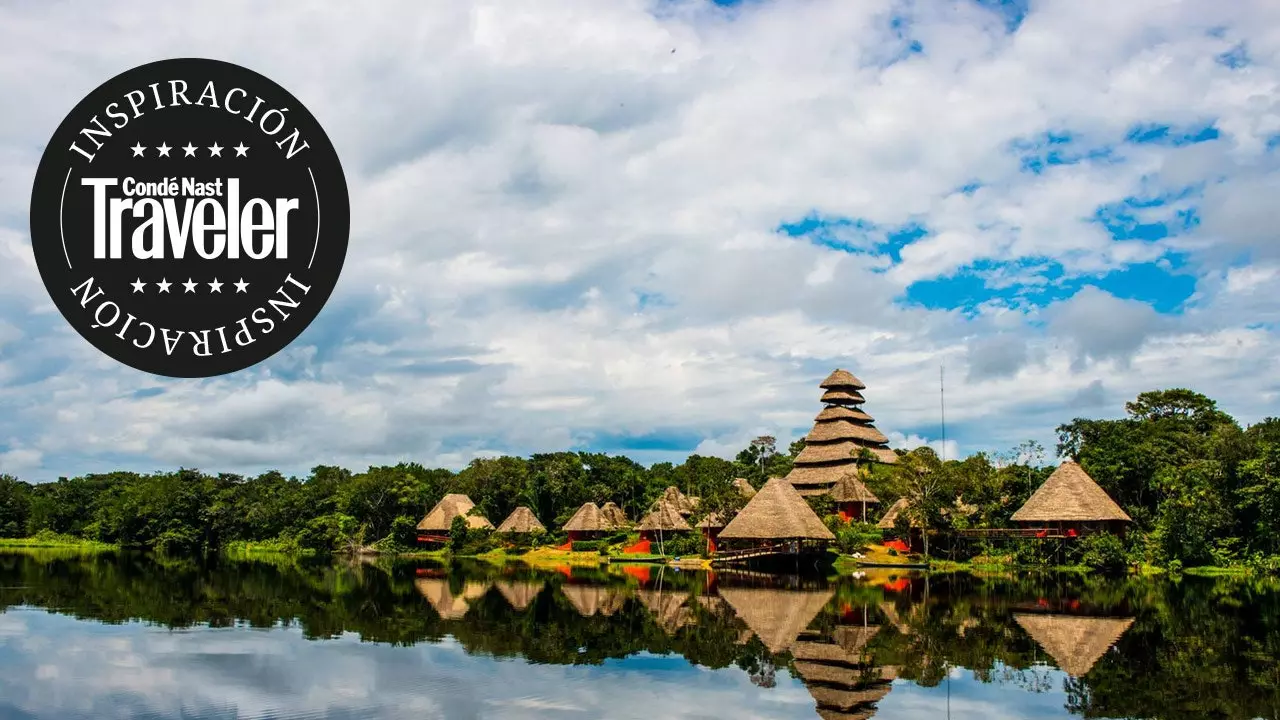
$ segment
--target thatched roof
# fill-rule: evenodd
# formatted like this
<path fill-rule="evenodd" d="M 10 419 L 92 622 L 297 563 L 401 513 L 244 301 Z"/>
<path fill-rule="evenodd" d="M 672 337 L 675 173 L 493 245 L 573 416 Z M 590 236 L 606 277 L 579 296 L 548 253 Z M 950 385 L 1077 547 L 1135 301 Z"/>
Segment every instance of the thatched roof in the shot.
<path fill-rule="evenodd" d="M 1014 619 L 1044 650 L 1062 670 L 1077 678 L 1085 675 L 1134 622 L 1134 618 L 1108 618 L 1061 615 L 1014 613 Z"/>
<path fill-rule="evenodd" d="M 873 426 L 855 423 L 847 420 L 818 421 L 805 438 L 806 443 L 822 443 L 846 440 L 856 440 L 871 443 L 884 443 L 889 440 L 885 435 Z"/>
<path fill-rule="evenodd" d="M 671 504 L 664 502 L 659 502 L 656 508 L 642 519 L 635 529 L 642 531 L 664 531 L 671 532 L 692 530 L 692 528 L 677 509 Z"/>
<path fill-rule="evenodd" d="M 862 626 L 838 626 L 832 634 L 831 642 L 820 642 L 812 639 L 798 640 L 792 648 L 792 654 L 796 661 L 797 670 L 801 669 L 802 662 L 807 668 L 808 672 L 800 671 L 808 679 L 820 679 L 816 677 L 821 671 L 816 668 L 833 665 L 859 665 L 862 661 L 862 657 L 865 646 L 881 629 L 880 625 Z"/>
<path fill-rule="evenodd" d="M 520 534 L 546 532 L 545 527 L 528 507 L 520 506 L 515 509 L 497 529 L 496 533 L 516 533 Z"/>
<path fill-rule="evenodd" d="M 735 478 L 732 482 L 733 487 L 741 494 L 748 499 L 755 495 L 756 490 L 746 478 Z"/>
<path fill-rule="evenodd" d="M 769 480 L 719 534 L 722 539 L 817 539 L 834 540 L 834 536 L 791 484 L 780 478 L 774 478 Z"/>
<path fill-rule="evenodd" d="M 443 619 L 458 619 L 464 616 L 473 601 L 483 596 L 491 585 L 476 581 L 467 581 L 460 595 L 454 596 L 451 591 L 447 580 L 439 578 L 416 578 L 415 587 Z"/>
<path fill-rule="evenodd" d="M 855 472 L 851 471 L 842 476 L 831 488 L 830 495 L 838 503 L 850 502 L 871 503 L 879 503 L 878 498 L 868 489 Z"/>
<path fill-rule="evenodd" d="M 874 716 L 874 708 L 862 708 L 858 707 L 878 702 L 890 693 L 892 685 L 884 684 L 857 690 L 847 690 L 821 686 L 811 686 L 807 688 L 814 699 L 820 707 L 838 711 L 854 710 L 858 712 L 871 712 L 863 717 L 869 718 Z"/>
<path fill-rule="evenodd" d="M 804 490 L 799 486 L 819 486 L 820 492 L 824 492 L 844 475 L 856 470 L 857 465 L 852 460 L 848 463 L 819 466 L 796 465 L 788 474 L 785 479 L 799 490 Z"/>
<path fill-rule="evenodd" d="M 614 529 L 612 525 L 605 517 L 598 506 L 592 502 L 586 502 L 579 509 L 563 526 L 563 531 L 586 532 L 604 532 Z"/>
<path fill-rule="evenodd" d="M 545 582 L 536 582 L 499 580 L 494 585 L 512 607 L 517 610 L 524 610 L 533 602 L 543 589 Z"/>
<path fill-rule="evenodd" d="M 834 589 L 815 591 L 796 591 L 764 588 L 720 587 L 719 594 L 736 614 L 772 653 L 778 653 L 787 650 L 834 596 Z"/>
<path fill-rule="evenodd" d="M 860 451 L 864 448 L 875 451 L 864 443 L 852 441 L 843 441 L 834 443 L 812 444 L 807 444 L 794 460 L 797 465 L 818 463 L 853 462 L 858 458 Z"/>
<path fill-rule="evenodd" d="M 626 596 L 620 589 L 612 586 L 574 584 L 566 583 L 561 585 L 561 591 L 575 609 L 582 615 L 587 617 L 597 614 L 608 616 L 613 614 L 621 608 L 625 602 Z"/>
<path fill-rule="evenodd" d="M 1094 521 L 1131 521 L 1130 517 L 1115 502 L 1076 462 L 1068 460 L 1062 463 L 1050 476 L 1011 517 L 1014 522 Z"/>
<path fill-rule="evenodd" d="M 888 509 L 877 524 L 878 529 L 893 530 L 897 521 L 898 516 L 911 504 L 907 497 L 903 497 L 894 502 Z M 915 528 L 922 527 L 918 519 L 909 518 L 910 526 Z"/>
<path fill-rule="evenodd" d="M 678 629 L 694 622 L 693 610 L 685 603 L 689 598 L 689 593 L 665 592 L 649 589 L 639 589 L 636 594 L 648 610 L 652 612 L 658 625 L 669 635 L 674 635 Z"/>
<path fill-rule="evenodd" d="M 626 528 L 630 525 L 630 521 L 623 510 L 613 501 L 608 501 L 600 508 L 602 514 L 609 523 L 616 529 Z"/>
<path fill-rule="evenodd" d="M 865 389 L 866 385 L 850 372 L 842 369 L 836 369 L 818 386 L 824 389 L 841 388 L 852 388 L 856 390 Z"/>
<path fill-rule="evenodd" d="M 416 526 L 417 530 L 440 532 L 448 532 L 455 517 L 464 516 L 470 528 L 494 528 L 489 520 L 479 515 L 467 515 L 476 506 L 466 494 L 447 494 L 430 510 Z"/>
<path fill-rule="evenodd" d="M 815 421 L 820 422 L 835 420 L 849 420 L 868 423 L 873 422 L 874 418 L 860 408 L 853 408 L 842 406 L 833 405 L 824 407 L 822 411 L 815 417 Z"/>
<path fill-rule="evenodd" d="M 864 403 L 865 399 L 859 392 L 851 390 L 829 390 L 822 395 L 820 401 L 824 403 L 843 405 Z"/>
<path fill-rule="evenodd" d="M 689 497 L 685 495 L 675 486 L 670 486 L 666 488 L 661 496 L 651 504 L 650 511 L 655 510 L 661 504 L 665 503 L 670 505 L 683 515 L 687 515 L 693 512 L 696 508 L 698 503 L 698 499 Z"/>
<path fill-rule="evenodd" d="M 698 528 L 723 528 L 725 524 L 718 513 L 710 513 L 695 525 Z"/>

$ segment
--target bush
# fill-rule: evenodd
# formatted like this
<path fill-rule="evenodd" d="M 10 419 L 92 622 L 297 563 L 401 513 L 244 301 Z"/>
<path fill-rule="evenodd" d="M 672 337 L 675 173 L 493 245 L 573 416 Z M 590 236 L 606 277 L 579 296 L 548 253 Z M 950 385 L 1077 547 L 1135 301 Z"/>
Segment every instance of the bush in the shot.
<path fill-rule="evenodd" d="M 838 525 L 832 529 L 836 537 L 835 546 L 840 553 L 849 554 L 860 552 L 868 546 L 881 540 L 883 535 L 882 531 L 873 524 L 860 522 L 846 523 L 840 520 Z"/>
<path fill-rule="evenodd" d="M 1013 545 L 1013 560 L 1016 565 L 1032 567 L 1049 565 L 1052 561 L 1054 546 L 1039 539 L 1033 538 L 1018 538 Z"/>
<path fill-rule="evenodd" d="M 405 516 L 399 516 L 391 523 L 390 536 L 392 540 L 396 545 L 407 548 L 415 547 L 417 540 L 416 522 L 411 517 Z"/>
<path fill-rule="evenodd" d="M 1130 563 L 1124 544 L 1119 537 L 1109 533 L 1100 533 L 1087 536 L 1079 541 L 1080 549 L 1080 562 L 1085 566 L 1098 571 L 1109 574 L 1118 574 L 1124 572 Z"/>
<path fill-rule="evenodd" d="M 601 550 L 608 546 L 604 541 L 594 540 L 589 541 L 574 541 L 572 545 L 572 551 L 577 552 L 588 552 Z"/>
<path fill-rule="evenodd" d="M 668 556 L 682 556 L 697 555 L 705 550 L 705 541 L 701 534 L 686 532 L 664 536 L 661 551 Z M 656 541 L 651 545 L 654 551 L 659 550 L 659 545 Z"/>
<path fill-rule="evenodd" d="M 450 525 L 449 538 L 449 547 L 450 551 L 456 554 L 462 554 L 468 544 L 470 530 L 467 522 L 465 518 L 459 515 L 454 517 Z"/>

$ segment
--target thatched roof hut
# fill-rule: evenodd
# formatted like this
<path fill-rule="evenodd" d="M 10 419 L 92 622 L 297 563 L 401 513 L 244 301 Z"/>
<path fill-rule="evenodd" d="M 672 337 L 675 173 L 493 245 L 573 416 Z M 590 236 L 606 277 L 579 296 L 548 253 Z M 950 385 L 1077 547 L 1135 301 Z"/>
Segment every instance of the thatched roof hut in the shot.
<path fill-rule="evenodd" d="M 789 482 L 780 478 L 773 478 L 768 481 L 719 534 L 720 539 L 752 539 L 785 540 L 801 539 L 834 540 L 834 535 Z"/>
<path fill-rule="evenodd" d="M 605 517 L 598 506 L 593 502 L 587 502 L 582 505 L 576 513 L 565 523 L 563 530 L 572 533 L 600 533 L 607 532 L 613 529 L 612 525 Z"/>
<path fill-rule="evenodd" d="M 799 591 L 763 588 L 733 587 L 720 587 L 719 594 L 735 613 L 772 653 L 778 653 L 788 650 L 799 636 L 834 596 L 834 590 Z"/>
<path fill-rule="evenodd" d="M 1075 677 L 1081 677 L 1088 673 L 1101 657 L 1112 647 L 1134 622 L 1133 618 L 1088 617 L 1065 615 L 1014 613 L 1014 619 L 1044 650 L 1062 670 Z"/>
<path fill-rule="evenodd" d="M 859 407 L 866 401 L 861 392 L 866 385 L 846 370 L 837 369 L 820 384 L 824 391 L 821 401 L 827 405 L 816 417 L 814 426 L 804 439 L 805 446 L 796 458 L 792 470 L 787 478 L 802 495 L 816 495 L 828 492 L 839 479 L 862 462 L 861 454 L 864 449 L 870 452 L 875 462 L 892 463 L 897 462 L 897 455 L 887 447 L 888 438 L 872 424 L 874 420 Z"/>
<path fill-rule="evenodd" d="M 868 489 L 855 472 L 850 472 L 840 477 L 830 491 L 831 497 L 838 503 L 879 503 L 878 498 Z"/>
<path fill-rule="evenodd" d="M 685 495 L 675 486 L 669 486 L 664 491 L 662 495 L 651 505 L 650 510 L 656 509 L 659 504 L 665 503 L 671 505 L 678 512 L 683 515 L 688 515 L 695 511 L 698 503 L 698 498 L 693 498 Z"/>
<path fill-rule="evenodd" d="M 646 515 L 638 525 L 636 529 L 642 533 L 657 532 L 675 532 L 693 530 L 680 512 L 671 504 L 664 502 L 659 502 L 652 512 Z"/>
<path fill-rule="evenodd" d="M 626 594 L 619 588 L 611 586 L 576 584 L 566 583 L 561 585 L 561 591 L 570 603 L 582 616 L 587 617 L 598 614 L 608 616 L 614 614 L 625 604 Z"/>
<path fill-rule="evenodd" d="M 535 600 L 545 586 L 545 582 L 514 581 L 500 580 L 495 583 L 496 588 L 513 608 L 517 610 L 524 610 Z"/>
<path fill-rule="evenodd" d="M 496 533 L 526 534 L 546 532 L 545 526 L 539 521 L 530 508 L 526 506 L 520 506 L 515 509 L 497 529 Z"/>
<path fill-rule="evenodd" d="M 894 502 L 885 513 L 877 524 L 878 528 L 886 530 L 894 530 L 898 517 L 909 507 L 910 503 L 909 498 L 903 497 Z M 917 528 L 922 526 L 917 518 L 909 518 L 910 527 Z"/>
<path fill-rule="evenodd" d="M 623 510 L 617 504 L 612 501 L 607 501 L 601 508 L 601 513 L 610 524 L 616 529 L 621 529 L 629 527 L 631 523 Z"/>
<path fill-rule="evenodd" d="M 726 525 L 718 513 L 712 512 L 707 515 L 694 526 L 700 529 L 717 529 L 722 528 Z"/>
<path fill-rule="evenodd" d="M 451 528 L 453 518 L 461 516 L 465 518 L 469 527 L 473 529 L 482 528 L 494 529 L 492 523 L 484 516 L 468 514 L 474 509 L 475 505 L 467 495 L 454 493 L 445 495 L 423 518 L 417 525 L 417 530 L 440 533 L 447 533 Z"/>
<path fill-rule="evenodd" d="M 733 487 L 744 497 L 749 499 L 755 495 L 757 491 L 746 478 L 735 478 L 732 482 Z"/>
<path fill-rule="evenodd" d="M 1011 517 L 1012 521 L 1026 523 L 1083 522 L 1131 522 L 1131 518 L 1088 474 L 1079 464 L 1071 460 L 1062 462 L 1050 476 Z"/>

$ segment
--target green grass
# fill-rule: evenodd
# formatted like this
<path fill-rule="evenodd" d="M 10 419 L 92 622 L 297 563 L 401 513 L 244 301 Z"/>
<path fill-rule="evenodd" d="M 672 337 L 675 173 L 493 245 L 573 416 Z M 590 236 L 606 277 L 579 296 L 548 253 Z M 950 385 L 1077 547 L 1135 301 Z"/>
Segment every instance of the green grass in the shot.
<path fill-rule="evenodd" d="M 23 538 L 0 538 L 0 549 L 66 549 L 90 552 L 115 551 L 120 549 L 118 545 L 48 532 L 43 532 L 35 536 Z"/>
<path fill-rule="evenodd" d="M 224 554 L 231 557 L 240 557 L 256 555 L 276 554 L 300 556 L 313 555 L 314 551 L 298 547 L 296 543 L 275 539 L 273 540 L 251 541 L 233 541 L 227 544 L 223 549 Z"/>

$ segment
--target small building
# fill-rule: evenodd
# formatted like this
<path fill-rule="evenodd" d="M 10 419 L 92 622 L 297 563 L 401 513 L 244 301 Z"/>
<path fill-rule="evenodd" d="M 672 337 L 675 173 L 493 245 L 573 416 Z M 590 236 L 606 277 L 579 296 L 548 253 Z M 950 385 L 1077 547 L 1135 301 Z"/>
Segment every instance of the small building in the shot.
<path fill-rule="evenodd" d="M 725 524 L 721 519 L 718 513 L 713 512 L 704 517 L 696 526 L 702 533 L 706 541 L 708 554 L 712 554 L 716 552 L 716 541 L 720 532 L 724 528 Z"/>
<path fill-rule="evenodd" d="M 630 527 L 631 523 L 625 512 L 617 504 L 612 501 L 607 501 L 601 508 L 601 512 L 607 521 L 616 529 L 625 529 Z"/>
<path fill-rule="evenodd" d="M 454 517 L 464 517 L 470 529 L 493 529 L 491 522 L 480 514 L 469 514 L 476 506 L 466 494 L 455 494 L 445 495 L 423 518 L 416 526 L 419 543 L 444 542 L 448 540 Z"/>
<path fill-rule="evenodd" d="M 655 507 L 637 526 L 641 540 L 656 541 L 673 536 L 671 535 L 692 531 L 691 527 L 676 507 L 666 502 L 660 500 Z"/>
<path fill-rule="evenodd" d="M 665 489 L 663 493 L 650 507 L 650 511 L 656 509 L 659 504 L 664 503 L 671 506 L 682 515 L 686 516 L 694 512 L 698 506 L 699 498 L 686 496 L 675 486 L 670 486 Z"/>
<path fill-rule="evenodd" d="M 855 470 L 842 475 L 831 489 L 830 494 L 836 504 L 838 513 L 842 520 L 847 523 L 857 518 L 865 522 L 867 515 L 867 506 L 871 504 L 878 504 L 880 500 L 865 486 Z"/>
<path fill-rule="evenodd" d="M 897 455 L 887 445 L 887 437 L 875 427 L 873 418 L 860 408 L 866 400 L 861 393 L 867 386 L 847 370 L 836 369 L 819 386 L 825 391 L 820 400 L 826 405 L 816 418 L 813 428 L 804 439 L 805 447 L 795 459 L 793 467 L 786 479 L 803 495 L 819 495 L 830 491 L 841 477 L 865 463 L 864 454 L 872 462 L 891 464 L 897 462 Z"/>
<path fill-rule="evenodd" d="M 782 478 L 773 478 L 768 481 L 718 535 L 720 541 L 744 548 L 776 545 L 780 543 L 792 543 L 796 552 L 807 549 L 825 549 L 835 537 L 791 483 Z"/>
<path fill-rule="evenodd" d="M 1132 519 L 1088 474 L 1075 460 L 1065 460 L 1011 517 L 1012 521 L 1025 528 L 1041 528 L 1055 535 L 1070 537 L 1101 531 L 1122 534 Z"/>
<path fill-rule="evenodd" d="M 910 507 L 910 500 L 904 496 L 893 503 L 877 523 L 879 529 L 891 532 L 895 531 L 899 517 Z M 922 523 L 917 519 L 908 515 L 908 522 L 910 531 L 908 537 L 897 539 L 901 547 L 897 547 L 892 543 L 887 543 L 888 546 L 901 551 L 911 551 L 916 549 L 921 545 L 922 537 Z"/>
<path fill-rule="evenodd" d="M 526 506 L 519 506 L 501 524 L 495 532 L 502 534 L 513 534 L 528 535 L 547 532 L 545 526 L 539 521 L 530 508 Z"/>
<path fill-rule="evenodd" d="M 586 502 L 579 509 L 565 524 L 563 529 L 567 532 L 569 542 L 601 538 L 613 530 L 613 525 L 606 519 L 601 510 L 594 502 Z"/>

